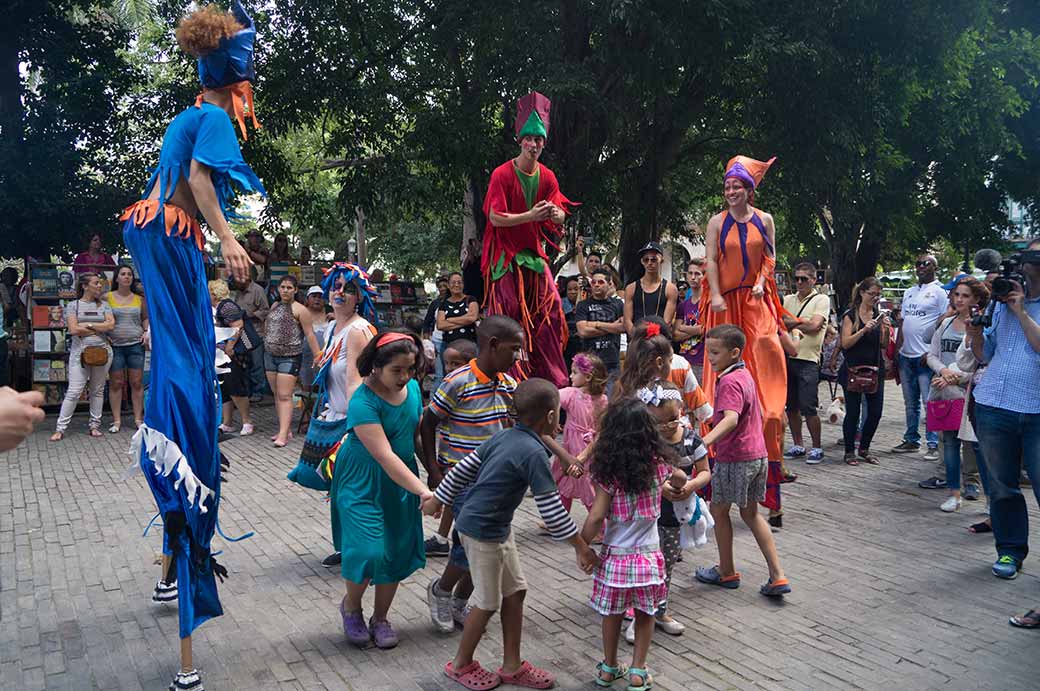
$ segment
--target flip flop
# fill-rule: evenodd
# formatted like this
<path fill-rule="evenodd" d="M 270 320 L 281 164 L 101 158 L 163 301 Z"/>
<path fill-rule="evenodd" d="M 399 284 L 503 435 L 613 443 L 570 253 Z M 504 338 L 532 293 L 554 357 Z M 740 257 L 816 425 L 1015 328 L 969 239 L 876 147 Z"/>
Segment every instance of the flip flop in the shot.
<path fill-rule="evenodd" d="M 858 458 L 852 454 L 846 454 L 844 458 L 844 462 L 848 465 L 853 466 L 858 466 L 859 462 Z"/>
<path fill-rule="evenodd" d="M 500 667 L 497 672 L 502 683 L 529 688 L 540 689 L 547 689 L 555 686 L 555 679 L 553 675 L 546 670 L 533 666 L 529 661 L 523 661 L 519 669 L 513 674 L 507 674 Z"/>
<path fill-rule="evenodd" d="M 496 674 L 487 670 L 475 660 L 459 670 L 454 670 L 451 661 L 445 664 L 444 671 L 445 675 L 472 691 L 488 691 L 497 687 L 502 683 L 502 679 Z"/>
<path fill-rule="evenodd" d="M 986 521 L 981 521 L 974 524 L 969 527 L 968 531 L 974 534 L 992 533 L 992 527 L 990 523 Z"/>
<path fill-rule="evenodd" d="M 864 463 L 872 465 L 881 465 L 880 460 L 876 456 L 869 454 L 869 452 L 865 454 L 861 452 L 859 456 L 859 460 Z"/>

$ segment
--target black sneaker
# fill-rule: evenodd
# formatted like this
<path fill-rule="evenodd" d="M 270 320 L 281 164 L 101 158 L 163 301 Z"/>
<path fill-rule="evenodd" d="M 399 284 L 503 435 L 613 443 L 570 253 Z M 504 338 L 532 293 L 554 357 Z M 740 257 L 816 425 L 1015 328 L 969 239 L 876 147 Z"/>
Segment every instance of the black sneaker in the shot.
<path fill-rule="evenodd" d="M 779 530 L 783 527 L 782 515 L 768 517 L 767 521 L 773 532 L 777 532 Z"/>
<path fill-rule="evenodd" d="M 978 485 L 971 483 L 966 483 L 962 494 L 965 500 L 974 501 L 978 500 L 980 496 L 980 491 Z"/>
<path fill-rule="evenodd" d="M 910 453 L 920 451 L 920 444 L 915 442 L 904 441 L 892 449 L 891 448 L 891 453 Z"/>
<path fill-rule="evenodd" d="M 918 487 L 925 489 L 941 489 L 947 487 L 947 480 L 937 477 L 931 477 L 918 483 Z"/>
<path fill-rule="evenodd" d="M 342 560 L 342 556 L 340 552 L 335 552 L 322 560 L 322 565 L 329 568 L 340 565 Z"/>
<path fill-rule="evenodd" d="M 424 541 L 425 555 L 428 557 L 440 556 L 438 557 L 447 557 L 450 551 L 450 547 L 447 541 L 442 542 L 436 537 L 430 537 Z"/>

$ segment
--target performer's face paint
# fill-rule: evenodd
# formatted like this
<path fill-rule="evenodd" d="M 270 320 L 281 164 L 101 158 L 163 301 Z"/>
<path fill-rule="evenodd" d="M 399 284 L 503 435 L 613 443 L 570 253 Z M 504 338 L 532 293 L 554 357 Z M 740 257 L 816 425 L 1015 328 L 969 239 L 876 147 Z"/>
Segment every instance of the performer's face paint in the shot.
<path fill-rule="evenodd" d="M 356 306 L 358 291 L 357 286 L 352 282 L 341 280 L 337 280 L 333 290 L 330 295 L 333 305 L 345 305 L 349 307 L 352 303 Z"/>
<path fill-rule="evenodd" d="M 398 391 L 404 388 L 416 373 L 416 357 L 414 353 L 400 353 L 392 358 L 383 368 L 374 368 L 373 373 L 385 388 L 392 391 Z"/>
<path fill-rule="evenodd" d="M 749 193 L 743 182 L 736 178 L 727 178 L 724 183 L 724 192 L 728 205 L 732 207 L 747 204 Z"/>
<path fill-rule="evenodd" d="M 545 143 L 544 137 L 532 135 L 527 135 L 520 140 L 522 154 L 529 157 L 533 160 L 537 160 L 543 150 Z"/>

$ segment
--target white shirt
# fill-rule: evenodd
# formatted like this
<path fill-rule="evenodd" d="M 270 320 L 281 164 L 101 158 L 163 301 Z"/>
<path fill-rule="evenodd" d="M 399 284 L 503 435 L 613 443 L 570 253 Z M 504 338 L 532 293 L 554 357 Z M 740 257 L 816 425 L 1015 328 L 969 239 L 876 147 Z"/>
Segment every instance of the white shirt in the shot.
<path fill-rule="evenodd" d="M 931 340 L 939 319 L 948 308 L 948 294 L 937 279 L 931 283 L 915 286 L 907 290 L 903 295 L 901 310 L 903 319 L 902 328 L 902 343 L 900 354 L 909 358 L 919 358 L 928 352 Z"/>
<path fill-rule="evenodd" d="M 326 390 L 328 397 L 328 403 L 323 413 L 323 419 L 330 421 L 342 420 L 346 416 L 349 404 L 346 394 L 347 379 L 347 337 L 352 330 L 359 329 L 371 332 L 372 328 L 371 324 L 363 318 L 357 317 L 354 321 L 334 335 L 335 321 L 330 319 L 326 328 L 326 338 L 330 339 L 324 350 L 329 351 L 340 344 L 340 351 L 329 366 L 329 370 L 326 376 Z"/>

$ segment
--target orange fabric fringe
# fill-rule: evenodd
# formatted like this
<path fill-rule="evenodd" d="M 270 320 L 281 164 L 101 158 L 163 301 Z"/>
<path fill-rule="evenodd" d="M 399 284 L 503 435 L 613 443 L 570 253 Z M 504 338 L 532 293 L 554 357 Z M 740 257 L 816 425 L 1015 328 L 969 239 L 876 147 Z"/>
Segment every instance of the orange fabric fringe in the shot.
<path fill-rule="evenodd" d="M 193 239 L 197 248 L 201 251 L 204 247 L 202 231 L 199 222 L 192 218 L 181 208 L 171 204 L 163 204 L 163 210 L 165 229 L 167 236 Z M 141 228 L 152 222 L 158 216 L 160 204 L 158 199 L 148 199 L 138 201 L 126 208 L 119 218 L 120 221 L 133 220 L 135 227 Z"/>
<path fill-rule="evenodd" d="M 249 139 L 245 123 L 246 109 L 255 129 L 262 127 L 255 116 L 254 98 L 252 86 L 249 81 L 241 81 L 213 90 L 217 91 L 230 90 L 236 119 L 242 133 L 244 141 Z M 195 102 L 195 107 L 201 107 L 204 92 L 198 95 Z"/>

